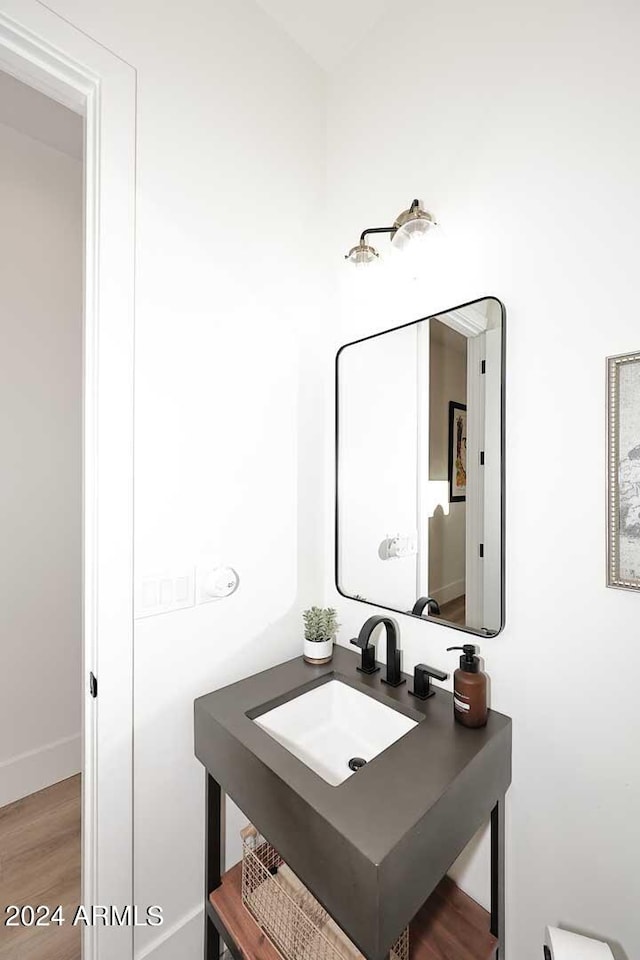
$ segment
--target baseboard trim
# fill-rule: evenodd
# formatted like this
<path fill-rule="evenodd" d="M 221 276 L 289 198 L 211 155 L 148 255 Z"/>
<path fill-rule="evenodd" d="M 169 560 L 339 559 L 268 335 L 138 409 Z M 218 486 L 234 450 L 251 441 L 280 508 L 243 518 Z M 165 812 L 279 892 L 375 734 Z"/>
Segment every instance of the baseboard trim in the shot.
<path fill-rule="evenodd" d="M 156 958 L 156 954 L 171 940 L 179 934 L 183 933 L 189 925 L 194 924 L 198 921 L 198 935 L 200 935 L 203 927 L 204 920 L 203 916 L 204 910 L 202 906 L 197 906 L 186 914 L 167 929 L 156 939 L 150 944 L 139 951 L 135 951 L 135 960 L 145 960 L 153 956 L 157 960 L 164 960 L 163 956 L 159 954 Z M 170 952 L 166 954 L 167 960 L 176 956 L 175 952 Z"/>
<path fill-rule="evenodd" d="M 440 605 L 444 604 L 465 594 L 466 580 L 462 579 L 442 586 L 432 591 L 431 595 Z"/>
<path fill-rule="evenodd" d="M 82 768 L 82 736 L 78 734 L 54 742 L 4 761 L 0 762 L 0 808 L 39 791 L 79 773 Z"/>

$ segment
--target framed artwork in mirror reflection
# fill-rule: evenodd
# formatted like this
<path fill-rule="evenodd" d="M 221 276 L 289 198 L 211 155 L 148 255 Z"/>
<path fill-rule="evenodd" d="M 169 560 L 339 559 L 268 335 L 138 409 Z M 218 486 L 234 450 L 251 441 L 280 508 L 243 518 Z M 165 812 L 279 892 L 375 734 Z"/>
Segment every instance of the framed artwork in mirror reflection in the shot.
<path fill-rule="evenodd" d="M 640 591 L 640 351 L 633 353 L 609 357 L 607 361 L 608 418 L 607 429 L 608 495 L 607 575 L 607 586 Z"/>
<path fill-rule="evenodd" d="M 467 408 L 465 404 L 449 401 L 449 433 L 448 456 L 449 502 L 463 502 L 466 498 L 467 468 Z"/>

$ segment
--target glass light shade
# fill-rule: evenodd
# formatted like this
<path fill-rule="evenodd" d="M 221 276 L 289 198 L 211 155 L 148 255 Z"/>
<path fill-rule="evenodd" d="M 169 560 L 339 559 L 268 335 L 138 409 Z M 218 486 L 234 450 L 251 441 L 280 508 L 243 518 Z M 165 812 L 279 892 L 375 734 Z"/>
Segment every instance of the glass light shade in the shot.
<path fill-rule="evenodd" d="M 418 241 L 422 240 L 435 224 L 429 215 L 422 211 L 417 210 L 412 216 L 399 226 L 392 238 L 392 245 L 397 250 L 402 250 Z"/>
<path fill-rule="evenodd" d="M 373 247 L 361 241 L 349 251 L 345 258 L 349 262 L 358 266 L 362 266 L 376 260 L 379 256 L 377 250 Z"/>

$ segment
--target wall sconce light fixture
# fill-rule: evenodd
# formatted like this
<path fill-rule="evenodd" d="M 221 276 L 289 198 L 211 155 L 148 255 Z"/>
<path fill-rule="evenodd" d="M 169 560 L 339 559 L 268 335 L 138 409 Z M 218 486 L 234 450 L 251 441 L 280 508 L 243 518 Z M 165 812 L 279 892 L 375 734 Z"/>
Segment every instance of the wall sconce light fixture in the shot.
<path fill-rule="evenodd" d="M 422 209 L 418 199 L 414 199 L 410 207 L 399 214 L 395 220 L 392 226 L 367 228 L 362 233 L 359 241 L 345 256 L 345 260 L 359 266 L 369 263 L 378 258 L 379 254 L 375 247 L 368 243 L 366 238 L 373 234 L 389 234 L 393 246 L 397 249 L 404 249 L 414 241 L 423 237 L 432 228 L 437 225 L 431 214 Z"/>

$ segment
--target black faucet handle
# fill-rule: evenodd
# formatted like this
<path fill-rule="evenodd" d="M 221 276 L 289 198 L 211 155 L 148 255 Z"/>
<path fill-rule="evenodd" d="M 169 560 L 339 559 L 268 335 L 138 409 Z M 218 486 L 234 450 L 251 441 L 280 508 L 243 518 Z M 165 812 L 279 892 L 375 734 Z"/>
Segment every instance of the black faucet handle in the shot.
<path fill-rule="evenodd" d="M 376 665 L 375 654 L 376 652 L 374 644 L 367 644 L 363 646 L 359 637 L 350 640 L 351 644 L 361 649 L 361 665 L 357 668 L 359 672 L 369 675 L 377 672 L 381 669 Z"/>
<path fill-rule="evenodd" d="M 449 675 L 445 672 L 422 663 L 415 666 L 414 671 L 414 689 L 409 691 L 410 694 L 421 700 L 425 700 L 434 695 L 435 691 L 431 684 L 432 678 L 442 681 L 446 680 Z"/>

